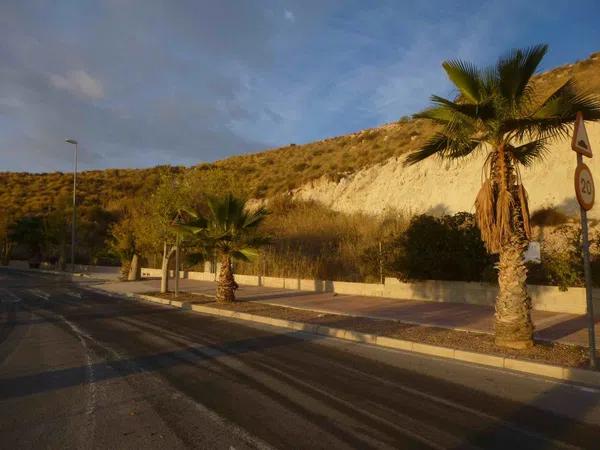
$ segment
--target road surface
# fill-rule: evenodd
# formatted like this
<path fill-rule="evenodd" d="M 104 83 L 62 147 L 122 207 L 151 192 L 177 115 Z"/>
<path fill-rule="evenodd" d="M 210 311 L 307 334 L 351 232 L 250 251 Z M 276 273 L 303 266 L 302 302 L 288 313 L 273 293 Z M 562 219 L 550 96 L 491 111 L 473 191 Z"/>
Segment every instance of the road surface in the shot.
<path fill-rule="evenodd" d="M 434 448 L 495 448 L 499 449 L 600 448 L 600 391 L 487 368 L 377 348 L 182 311 L 89 291 L 84 283 L 72 283 L 68 278 L 40 273 L 0 270 L 0 448 L 121 448 L 201 448 L 222 449 L 269 448 L 319 449 L 350 448 Z"/>

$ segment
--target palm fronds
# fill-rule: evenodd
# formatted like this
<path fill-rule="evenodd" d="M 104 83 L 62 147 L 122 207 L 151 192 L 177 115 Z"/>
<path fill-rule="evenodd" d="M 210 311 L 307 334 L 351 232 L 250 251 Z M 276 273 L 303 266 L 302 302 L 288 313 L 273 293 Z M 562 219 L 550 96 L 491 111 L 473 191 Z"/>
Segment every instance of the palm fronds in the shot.
<path fill-rule="evenodd" d="M 475 139 L 466 139 L 463 137 L 451 137 L 443 133 L 437 133 L 424 145 L 419 149 L 409 154 L 404 161 L 405 166 L 413 165 L 433 155 L 448 159 L 456 159 L 463 158 L 469 155 L 478 148 L 481 142 Z"/>
<path fill-rule="evenodd" d="M 473 103 L 479 103 L 481 99 L 481 85 L 480 72 L 477 67 L 470 63 L 458 60 L 451 60 L 443 63 L 442 65 L 449 78 L 459 90 L 464 97 L 469 101 Z"/>
<path fill-rule="evenodd" d="M 435 95 L 431 98 L 433 106 L 414 116 L 431 120 L 441 125 L 441 129 L 422 146 L 408 154 L 404 162 L 405 166 L 415 164 L 433 156 L 446 159 L 455 159 L 464 157 L 487 144 L 491 149 L 487 159 L 485 179 L 475 201 L 477 221 L 488 250 L 496 253 L 518 227 L 528 239 L 530 235 L 529 215 L 526 192 L 518 173 L 519 166 L 528 167 L 546 156 L 549 139 L 565 137 L 569 134 L 577 112 L 581 111 L 585 120 L 600 120 L 600 98 L 579 90 L 573 80 L 568 80 L 543 102 L 536 97 L 531 80 L 548 49 L 547 45 L 542 44 L 523 49 L 516 49 L 499 59 L 495 65 L 487 68 L 478 68 L 472 64 L 454 59 L 443 63 L 443 68 L 459 92 L 458 98 L 450 100 Z"/>
<path fill-rule="evenodd" d="M 544 44 L 540 44 L 526 49 L 513 49 L 509 54 L 498 61 L 496 68 L 497 72 L 499 93 L 508 101 L 511 107 L 517 106 L 521 98 L 530 94 L 531 90 L 530 80 L 548 50 L 548 46 Z"/>
<path fill-rule="evenodd" d="M 530 167 L 536 162 L 544 159 L 548 151 L 547 147 L 547 143 L 545 139 L 538 139 L 525 144 L 510 148 L 510 152 L 512 156 L 517 162 L 525 167 Z"/>
<path fill-rule="evenodd" d="M 205 218 L 201 218 L 200 214 L 195 213 L 197 224 L 188 224 L 181 226 L 184 230 L 195 235 L 196 239 L 194 245 L 197 255 L 209 255 L 215 252 L 245 261 L 249 260 L 256 256 L 257 249 L 269 242 L 268 238 L 257 233 L 257 229 L 269 213 L 264 207 L 253 210 L 247 209 L 245 201 L 230 194 L 220 197 L 208 197 L 209 216 Z M 202 220 L 202 226 L 197 223 Z"/>

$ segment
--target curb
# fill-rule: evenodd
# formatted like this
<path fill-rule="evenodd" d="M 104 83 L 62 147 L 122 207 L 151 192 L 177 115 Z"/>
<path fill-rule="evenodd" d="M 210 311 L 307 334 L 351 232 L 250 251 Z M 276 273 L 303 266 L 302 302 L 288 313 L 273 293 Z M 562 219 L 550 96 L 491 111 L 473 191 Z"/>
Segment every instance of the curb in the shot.
<path fill-rule="evenodd" d="M 355 331 L 281 319 L 273 318 L 229 310 L 224 310 L 198 305 L 191 305 L 185 302 L 159 298 L 141 294 L 126 294 L 130 298 L 134 298 L 210 315 L 237 319 L 305 332 L 322 336 L 333 337 L 344 340 L 443 358 L 513 371 L 541 376 L 564 381 L 596 387 L 600 387 L 600 372 L 583 369 L 553 365 L 456 349 L 364 333 Z"/>

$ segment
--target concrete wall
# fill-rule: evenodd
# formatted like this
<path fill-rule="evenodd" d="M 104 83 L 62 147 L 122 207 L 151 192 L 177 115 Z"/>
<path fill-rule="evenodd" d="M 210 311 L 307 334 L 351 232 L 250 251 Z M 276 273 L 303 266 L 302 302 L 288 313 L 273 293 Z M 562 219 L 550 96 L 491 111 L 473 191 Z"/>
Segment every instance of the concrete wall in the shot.
<path fill-rule="evenodd" d="M 432 280 L 410 283 L 404 283 L 394 278 L 385 278 L 383 297 L 430 301 L 464 303 L 493 306 L 498 290 L 497 286 L 489 283 L 461 282 Z M 570 288 L 566 291 L 561 291 L 556 286 L 528 285 L 528 290 L 532 299 L 533 309 L 544 311 L 561 312 L 579 314 L 584 314 L 586 310 L 585 288 L 575 287 Z M 593 295 L 596 302 L 600 308 L 600 289 L 594 289 Z"/>
<path fill-rule="evenodd" d="M 28 261 L 20 260 L 10 260 L 9 263 L 8 267 L 10 267 L 18 269 L 28 269 L 29 267 L 29 265 Z"/>
<path fill-rule="evenodd" d="M 161 269 L 147 268 L 142 268 L 141 271 L 141 276 L 144 278 L 150 278 L 161 277 Z"/>
<path fill-rule="evenodd" d="M 372 296 L 409 300 L 462 303 L 492 306 L 496 298 L 498 286 L 487 283 L 447 281 L 434 280 L 406 283 L 402 282 L 395 278 L 385 278 L 384 284 L 365 283 L 273 277 L 245 275 L 238 274 L 234 277 L 239 284 L 244 285 L 316 292 L 331 292 L 347 295 Z M 570 288 L 564 292 L 553 286 L 529 285 L 528 289 L 532 299 L 533 309 L 537 310 L 578 314 L 584 314 L 586 310 L 585 289 L 576 287 Z M 198 280 L 215 281 L 215 274 L 208 272 L 182 272 L 180 277 Z M 160 277 L 160 269 L 142 268 L 142 277 Z M 594 289 L 593 294 L 596 312 L 600 314 L 600 289 Z"/>

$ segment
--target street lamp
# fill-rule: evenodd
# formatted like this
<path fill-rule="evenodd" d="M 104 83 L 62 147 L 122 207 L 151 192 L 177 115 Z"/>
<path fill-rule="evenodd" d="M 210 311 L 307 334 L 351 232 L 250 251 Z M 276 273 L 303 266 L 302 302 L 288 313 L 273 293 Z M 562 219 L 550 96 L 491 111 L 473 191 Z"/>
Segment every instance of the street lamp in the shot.
<path fill-rule="evenodd" d="M 65 140 L 66 143 L 74 145 L 74 160 L 73 183 L 73 187 L 72 206 L 73 210 L 72 215 L 71 245 L 71 271 L 74 272 L 75 270 L 75 244 L 76 222 L 76 195 L 77 173 L 77 165 L 78 145 L 78 141 L 70 138 Z"/>

